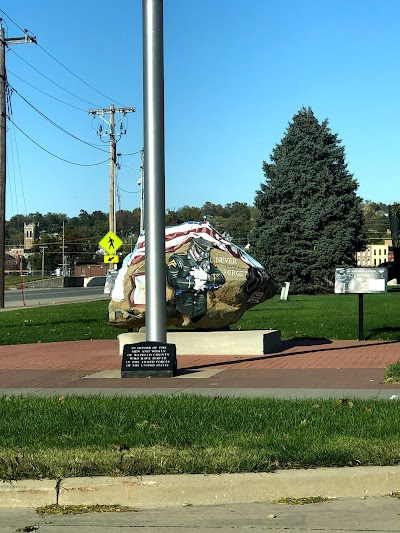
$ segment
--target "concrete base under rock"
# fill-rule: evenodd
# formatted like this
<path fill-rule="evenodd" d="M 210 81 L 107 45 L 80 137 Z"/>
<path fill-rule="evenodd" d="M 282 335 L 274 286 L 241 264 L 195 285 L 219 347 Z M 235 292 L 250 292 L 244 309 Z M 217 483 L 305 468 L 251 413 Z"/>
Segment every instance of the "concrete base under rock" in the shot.
<path fill-rule="evenodd" d="M 167 332 L 167 342 L 176 345 L 176 354 L 195 355 L 262 355 L 275 352 L 279 350 L 281 341 L 281 334 L 280 330 L 254 330 L 250 331 L 209 331 L 205 332 L 191 331 L 179 331 Z M 133 344 L 146 341 L 146 337 L 145 328 L 141 328 L 139 332 L 131 332 L 118 335 L 119 345 L 119 354 L 122 356 L 125 344 Z"/>

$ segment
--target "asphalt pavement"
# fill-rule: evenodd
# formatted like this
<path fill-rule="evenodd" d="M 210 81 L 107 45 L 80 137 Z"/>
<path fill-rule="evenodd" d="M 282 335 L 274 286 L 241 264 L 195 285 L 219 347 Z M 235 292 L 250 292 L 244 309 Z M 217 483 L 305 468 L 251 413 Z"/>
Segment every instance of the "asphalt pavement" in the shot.
<path fill-rule="evenodd" d="M 6 309 L 14 309 L 23 308 L 27 306 L 32 306 L 53 305 L 59 303 L 69 303 L 79 301 L 86 301 L 96 299 L 106 299 L 109 297 L 104 294 L 104 286 L 95 286 L 91 287 L 75 287 L 53 288 L 34 289 L 24 288 L 24 291 L 19 288 L 6 290 L 4 296 Z"/>

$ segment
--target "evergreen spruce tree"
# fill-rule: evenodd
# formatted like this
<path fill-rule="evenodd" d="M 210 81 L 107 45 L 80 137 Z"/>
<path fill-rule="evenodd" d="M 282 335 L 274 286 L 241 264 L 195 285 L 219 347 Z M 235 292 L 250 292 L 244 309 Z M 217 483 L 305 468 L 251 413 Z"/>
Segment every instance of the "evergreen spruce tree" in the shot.
<path fill-rule="evenodd" d="M 293 293 L 312 293 L 332 291 L 335 268 L 346 265 L 355 266 L 354 253 L 365 246 L 361 200 L 356 194 L 358 183 L 349 172 L 345 160 L 345 150 L 337 136 L 331 132 L 326 119 L 320 124 L 311 109 L 303 107 L 293 118 L 281 143 L 276 145 L 270 157 L 271 163 L 263 162 L 263 169 L 266 181 L 256 193 L 255 204 L 261 214 L 250 237 L 251 251 L 278 282 L 290 281 Z"/>

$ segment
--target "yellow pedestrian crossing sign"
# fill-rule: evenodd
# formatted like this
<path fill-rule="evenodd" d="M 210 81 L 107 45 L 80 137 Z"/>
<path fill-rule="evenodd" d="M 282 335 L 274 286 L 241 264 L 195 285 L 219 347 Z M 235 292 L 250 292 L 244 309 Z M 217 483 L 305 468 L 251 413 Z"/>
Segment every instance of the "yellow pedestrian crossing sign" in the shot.
<path fill-rule="evenodd" d="M 104 255 L 104 263 L 118 263 L 119 257 L 116 255 Z"/>
<path fill-rule="evenodd" d="M 99 245 L 111 256 L 113 256 L 118 249 L 122 246 L 123 242 L 120 238 L 111 231 L 110 231 L 99 241 Z"/>

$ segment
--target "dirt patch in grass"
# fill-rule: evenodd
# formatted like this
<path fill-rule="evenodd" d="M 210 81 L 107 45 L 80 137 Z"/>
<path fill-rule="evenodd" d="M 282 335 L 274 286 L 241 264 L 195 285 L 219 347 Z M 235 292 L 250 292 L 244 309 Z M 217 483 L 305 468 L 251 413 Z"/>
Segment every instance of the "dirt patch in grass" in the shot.
<path fill-rule="evenodd" d="M 59 515 L 75 515 L 89 513 L 127 512 L 137 512 L 137 510 L 133 508 L 128 507 L 119 505 L 65 505 L 53 504 L 37 508 L 36 511 L 40 516 Z"/>
<path fill-rule="evenodd" d="M 276 501 L 276 503 L 284 504 L 289 505 L 299 505 L 314 504 L 333 500 L 335 498 L 320 497 L 322 496 L 317 496 L 315 497 L 292 498 L 282 498 Z"/>

